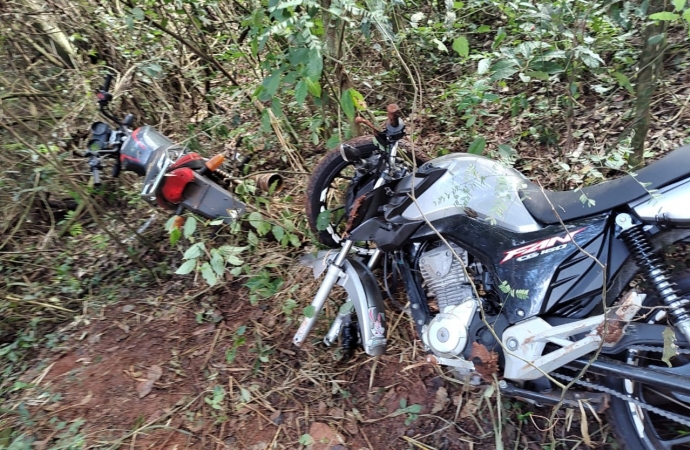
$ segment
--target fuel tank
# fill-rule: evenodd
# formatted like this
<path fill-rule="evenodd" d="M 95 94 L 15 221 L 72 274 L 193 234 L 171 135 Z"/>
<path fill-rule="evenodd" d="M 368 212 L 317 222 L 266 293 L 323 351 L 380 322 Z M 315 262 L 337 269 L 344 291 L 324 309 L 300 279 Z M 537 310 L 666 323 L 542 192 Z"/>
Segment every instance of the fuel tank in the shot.
<path fill-rule="evenodd" d="M 650 193 L 650 196 L 641 201 L 636 202 L 631 205 L 636 215 L 643 221 L 648 223 L 652 223 L 656 222 L 660 225 L 671 225 L 686 228 L 690 227 L 690 208 L 687 207 L 690 200 L 690 180 L 686 179 L 661 189 L 657 192 Z"/>
<path fill-rule="evenodd" d="M 523 233 L 536 231 L 542 228 L 529 213 L 520 199 L 519 190 L 526 186 L 527 179 L 517 171 L 498 162 L 481 156 L 459 153 L 453 153 L 435 159 L 426 163 L 420 167 L 419 172 L 424 173 L 437 169 L 445 169 L 445 173 L 417 197 L 417 201 L 413 203 L 402 213 L 402 217 L 411 221 L 427 220 L 432 222 L 436 220 L 459 215 L 466 215 L 484 220 L 497 226 L 514 232 Z M 410 177 L 400 182 L 408 185 L 397 188 L 409 189 L 415 178 Z"/>

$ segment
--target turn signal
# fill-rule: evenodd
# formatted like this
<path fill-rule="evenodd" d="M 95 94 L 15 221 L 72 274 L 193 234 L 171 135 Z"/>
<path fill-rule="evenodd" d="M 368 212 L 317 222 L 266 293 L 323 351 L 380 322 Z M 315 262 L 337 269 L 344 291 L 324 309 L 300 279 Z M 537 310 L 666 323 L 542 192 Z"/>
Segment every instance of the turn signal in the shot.
<path fill-rule="evenodd" d="M 205 165 L 208 170 L 212 172 L 219 168 L 222 164 L 224 162 L 225 158 L 222 154 L 217 154 L 206 162 Z"/>

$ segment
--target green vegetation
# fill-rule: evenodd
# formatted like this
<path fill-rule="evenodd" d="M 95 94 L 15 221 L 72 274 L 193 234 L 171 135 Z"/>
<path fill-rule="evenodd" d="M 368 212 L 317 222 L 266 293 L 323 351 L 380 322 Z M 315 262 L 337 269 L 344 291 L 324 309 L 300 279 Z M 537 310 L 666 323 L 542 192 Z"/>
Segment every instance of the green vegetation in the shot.
<path fill-rule="evenodd" d="M 205 428 L 203 410 L 219 425 L 254 401 L 263 402 L 259 375 L 291 367 L 295 358 L 310 366 L 319 356 L 294 352 L 287 339 L 313 290 L 309 273 L 298 267 L 298 257 L 314 246 L 304 218 L 303 197 L 308 174 L 319 157 L 341 140 L 366 132 L 353 120 L 358 114 L 382 123 L 387 103 L 398 102 L 405 112 L 412 142 L 431 156 L 466 151 L 502 159 L 548 187 L 570 189 L 600 181 L 686 142 L 690 125 L 687 81 L 689 8 L 685 1 L 599 2 L 574 1 L 510 2 L 487 0 L 440 2 L 325 0 L 189 0 L 55 1 L 13 0 L 4 3 L 0 15 L 0 165 L 0 400 L 0 449 L 37 448 L 41 438 L 49 448 L 125 447 L 162 417 L 187 417 L 182 425 L 164 422 L 186 436 Z M 192 408 L 194 398 L 178 399 L 155 420 L 145 417 L 116 437 L 89 436 L 81 416 L 68 421 L 37 407 L 61 401 L 33 384 L 50 360 L 68 352 L 71 342 L 99 321 L 107 307 L 139 322 L 113 324 L 120 330 L 192 310 L 193 326 L 211 326 L 209 347 L 170 351 L 166 370 L 186 377 L 183 355 L 201 352 L 200 409 Z M 247 215 L 231 227 L 187 215 L 183 228 L 172 228 L 167 212 L 139 200 L 140 179 L 129 172 L 114 180 L 106 167 L 103 188 L 94 188 L 83 157 L 90 123 L 98 118 L 95 91 L 106 72 L 115 74 L 113 111 L 134 113 L 137 125 L 147 123 L 206 157 L 221 151 L 252 156 L 251 163 L 237 178 L 236 193 L 250 206 Z M 500 441 L 501 420 L 521 433 L 534 421 L 532 410 L 506 406 L 517 413 L 502 420 L 500 402 L 485 402 L 494 423 L 474 418 L 478 439 Z M 326 407 L 362 425 L 360 399 L 335 397 L 346 387 L 316 371 L 288 380 L 302 393 L 320 381 L 332 384 L 334 395 Z M 425 418 L 420 405 L 402 396 L 388 414 L 413 427 Z M 285 190 L 261 193 L 251 175 L 278 171 L 285 179 Z M 290 438 L 292 449 L 315 442 L 306 427 Z M 247 364 L 249 376 L 212 365 Z M 524 297 L 522 286 L 500 285 L 505 292 Z M 558 437 L 552 432 L 542 440 L 559 449 Z M 241 315 L 240 302 L 257 313 L 255 318 Z M 411 338 L 401 330 L 398 338 L 408 346 Z M 592 440 L 607 440 L 590 428 Z M 39 419 L 42 435 L 31 434 Z M 400 362 L 412 357 L 401 349 Z M 553 423 L 536 427 L 552 431 Z"/>

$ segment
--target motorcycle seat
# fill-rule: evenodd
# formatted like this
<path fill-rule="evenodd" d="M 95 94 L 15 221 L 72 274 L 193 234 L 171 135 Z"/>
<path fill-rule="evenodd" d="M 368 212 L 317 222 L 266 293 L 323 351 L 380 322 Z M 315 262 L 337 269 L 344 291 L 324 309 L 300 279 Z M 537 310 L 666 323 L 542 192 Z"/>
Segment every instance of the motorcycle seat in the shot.
<path fill-rule="evenodd" d="M 636 172 L 636 176 L 629 175 L 613 180 L 571 191 L 554 191 L 543 189 L 536 183 L 528 182 L 528 187 L 520 191 L 523 203 L 528 211 L 535 219 L 544 224 L 555 224 L 601 214 L 645 196 L 652 190 L 659 189 L 682 179 L 690 177 L 690 144 L 674 150 L 662 158 L 653 162 Z M 587 199 L 594 200 L 594 204 L 590 205 Z"/>

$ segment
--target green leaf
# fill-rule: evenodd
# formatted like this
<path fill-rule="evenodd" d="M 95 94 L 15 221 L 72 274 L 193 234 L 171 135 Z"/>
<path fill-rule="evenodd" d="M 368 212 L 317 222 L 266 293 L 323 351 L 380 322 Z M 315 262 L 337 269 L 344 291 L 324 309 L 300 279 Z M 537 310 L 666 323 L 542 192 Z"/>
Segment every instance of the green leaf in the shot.
<path fill-rule="evenodd" d="M 634 95 L 634 90 L 628 77 L 624 74 L 619 72 L 616 72 L 613 74 L 620 86 L 625 88 L 631 95 Z"/>
<path fill-rule="evenodd" d="M 190 247 L 186 250 L 183 256 L 183 259 L 188 259 L 197 258 L 202 255 L 203 251 L 205 250 L 205 246 L 203 242 L 198 242 Z"/>
<path fill-rule="evenodd" d="M 304 316 L 307 318 L 311 318 L 314 316 L 315 312 L 315 307 L 312 305 L 308 305 L 310 306 L 305 307 L 303 311 Z"/>
<path fill-rule="evenodd" d="M 279 241 L 282 239 L 285 234 L 285 229 L 277 225 L 274 225 L 271 231 L 275 238 Z"/>
<path fill-rule="evenodd" d="M 270 232 L 272 227 L 270 223 L 266 221 L 260 221 L 256 227 L 257 232 L 259 236 L 264 236 L 269 232 Z"/>
<path fill-rule="evenodd" d="M 487 25 L 481 25 L 481 26 L 477 28 L 476 32 L 479 33 L 483 33 L 491 31 L 491 26 Z"/>
<path fill-rule="evenodd" d="M 232 255 L 226 257 L 226 261 L 230 264 L 236 266 L 240 266 L 244 264 L 244 261 L 238 257 L 234 255 Z"/>
<path fill-rule="evenodd" d="M 262 130 L 266 133 L 271 133 L 272 131 L 272 127 L 271 120 L 268 109 L 264 109 L 262 112 L 261 120 L 262 126 Z"/>
<path fill-rule="evenodd" d="M 491 65 L 491 59 L 489 58 L 484 58 L 479 61 L 478 65 L 478 69 L 477 71 L 479 75 L 483 75 L 489 72 Z"/>
<path fill-rule="evenodd" d="M 144 18 L 144 11 L 139 7 L 136 7 L 132 8 L 132 14 L 136 20 L 143 20 Z"/>
<path fill-rule="evenodd" d="M 498 48 L 503 41 L 507 36 L 507 34 L 503 28 L 501 26 L 498 31 L 496 36 L 492 44 L 492 49 L 494 49 Z"/>
<path fill-rule="evenodd" d="M 349 91 L 352 99 L 352 101 L 356 110 L 361 111 L 366 110 L 366 104 L 363 95 L 355 89 L 353 88 L 347 90 Z"/>
<path fill-rule="evenodd" d="M 469 119 L 467 119 L 466 123 L 466 127 L 470 127 L 473 126 L 476 121 L 477 117 L 476 115 L 472 115 Z"/>
<path fill-rule="evenodd" d="M 478 137 L 474 139 L 474 140 L 470 145 L 467 152 L 471 154 L 481 155 L 486 145 L 486 140 L 482 137 Z"/>
<path fill-rule="evenodd" d="M 505 66 L 501 68 L 494 71 L 490 79 L 492 81 L 497 81 L 503 79 L 509 78 L 516 73 L 519 72 L 519 68 L 516 66 Z"/>
<path fill-rule="evenodd" d="M 647 42 L 648 46 L 653 46 L 658 44 L 662 42 L 665 36 L 664 32 L 650 37 Z"/>
<path fill-rule="evenodd" d="M 676 13 L 663 11 L 665 12 L 660 12 L 653 14 L 652 13 L 649 17 L 651 20 L 670 21 L 676 20 L 680 18 L 680 15 Z"/>
<path fill-rule="evenodd" d="M 341 106 L 344 112 L 349 120 L 354 120 L 355 114 L 355 107 L 352 96 L 350 93 L 350 89 L 346 89 L 348 90 L 343 91 L 341 97 Z"/>
<path fill-rule="evenodd" d="M 318 81 L 315 81 L 309 78 L 306 78 L 305 81 L 307 85 L 308 90 L 311 95 L 317 98 L 321 98 L 321 87 Z"/>
<path fill-rule="evenodd" d="M 530 77 L 538 79 L 543 81 L 547 81 L 549 79 L 549 75 L 547 73 L 539 71 L 527 71 L 525 74 Z"/>
<path fill-rule="evenodd" d="M 282 74 L 278 71 L 272 72 L 272 74 L 265 78 L 262 84 L 264 88 L 264 92 L 266 95 L 266 97 L 270 97 L 274 96 L 280 84 Z"/>
<path fill-rule="evenodd" d="M 295 98 L 298 104 L 299 105 L 300 105 L 304 104 L 308 91 L 308 86 L 306 81 L 304 80 L 300 80 L 297 84 L 295 90 Z"/>
<path fill-rule="evenodd" d="M 170 231 L 170 244 L 173 246 L 177 243 L 182 236 L 182 232 L 179 228 L 175 228 Z"/>
<path fill-rule="evenodd" d="M 304 434 L 299 438 L 298 443 L 302 445 L 307 446 L 314 444 L 315 441 L 311 435 L 307 434 Z"/>
<path fill-rule="evenodd" d="M 259 225 L 263 220 L 261 213 L 255 211 L 255 212 L 250 213 L 247 218 L 249 222 L 252 227 L 257 228 Z"/>
<path fill-rule="evenodd" d="M 220 252 L 215 249 L 211 249 L 211 254 L 212 256 L 210 262 L 211 266 L 216 274 L 220 277 L 224 274 L 225 268 L 225 260 Z"/>
<path fill-rule="evenodd" d="M 208 262 L 204 262 L 200 269 L 202 276 L 210 286 L 216 285 L 218 281 L 215 273 L 212 267 Z"/>
<path fill-rule="evenodd" d="M 316 50 L 313 49 L 309 51 L 309 63 L 307 69 L 307 74 L 310 79 L 315 80 L 319 80 L 321 76 L 323 68 L 323 60 L 321 54 Z"/>
<path fill-rule="evenodd" d="M 686 22 L 690 23 L 690 8 L 688 9 L 686 9 L 683 13 L 683 18 Z"/>
<path fill-rule="evenodd" d="M 466 37 L 460 36 L 454 40 L 452 47 L 461 57 L 467 57 L 469 54 L 469 43 Z"/>
<path fill-rule="evenodd" d="M 318 231 L 325 231 L 331 223 L 331 210 L 324 210 L 318 214 L 316 222 L 316 227 Z"/>
<path fill-rule="evenodd" d="M 175 274 L 181 275 L 185 275 L 191 273 L 195 268 L 197 264 L 197 259 L 190 259 L 186 261 L 175 271 Z"/>
<path fill-rule="evenodd" d="M 505 158 L 511 158 L 516 157 L 517 153 L 510 145 L 504 144 L 499 144 L 498 147 L 499 155 Z"/>
<path fill-rule="evenodd" d="M 443 42 L 436 38 L 435 38 L 431 41 L 436 44 L 438 50 L 448 53 L 448 50 L 446 46 Z"/>
<path fill-rule="evenodd" d="M 193 235 L 196 230 L 197 226 L 197 221 L 193 216 L 189 216 L 186 220 L 184 226 L 184 238 L 188 238 Z"/>
<path fill-rule="evenodd" d="M 686 4 L 686 0 L 673 0 L 673 4 L 676 11 L 680 11 L 679 12 L 683 10 Z"/>
<path fill-rule="evenodd" d="M 247 232 L 247 241 L 250 245 L 255 246 L 257 246 L 259 242 L 258 238 L 256 234 L 250 230 L 250 231 Z"/>

